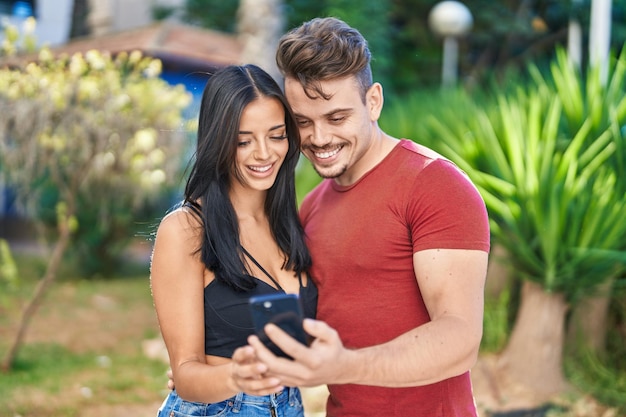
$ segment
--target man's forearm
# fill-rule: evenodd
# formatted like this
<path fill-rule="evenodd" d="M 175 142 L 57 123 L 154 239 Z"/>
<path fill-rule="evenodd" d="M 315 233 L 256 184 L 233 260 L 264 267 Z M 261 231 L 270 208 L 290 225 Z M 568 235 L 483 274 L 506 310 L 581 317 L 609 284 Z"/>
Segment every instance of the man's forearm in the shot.
<path fill-rule="evenodd" d="M 462 374 L 471 368 L 476 362 L 481 337 L 482 329 L 471 331 L 466 321 L 458 317 L 446 316 L 408 332 L 384 344 L 348 351 L 342 357 L 341 364 L 337 364 L 341 371 L 336 383 L 348 383 L 392 387 L 404 387 L 426 385 Z"/>

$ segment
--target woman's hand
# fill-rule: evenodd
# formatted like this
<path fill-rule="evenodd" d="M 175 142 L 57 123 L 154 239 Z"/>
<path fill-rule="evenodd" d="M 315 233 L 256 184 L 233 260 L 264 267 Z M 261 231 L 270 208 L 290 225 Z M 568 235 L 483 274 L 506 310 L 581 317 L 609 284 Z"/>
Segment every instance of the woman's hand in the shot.
<path fill-rule="evenodd" d="M 251 346 L 245 346 L 235 350 L 232 357 L 231 376 L 233 382 L 237 389 L 251 395 L 267 395 L 279 392 L 284 388 L 278 378 L 265 375 L 269 368 L 264 364 L 259 362 L 256 356 L 255 351 Z"/>

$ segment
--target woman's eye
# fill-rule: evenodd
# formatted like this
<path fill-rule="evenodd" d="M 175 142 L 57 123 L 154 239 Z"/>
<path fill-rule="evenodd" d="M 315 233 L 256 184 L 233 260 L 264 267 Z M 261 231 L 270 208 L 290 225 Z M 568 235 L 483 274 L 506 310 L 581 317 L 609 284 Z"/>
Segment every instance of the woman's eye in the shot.
<path fill-rule="evenodd" d="M 288 138 L 289 137 L 285 134 L 281 135 L 275 136 L 271 136 L 271 139 L 276 140 L 283 140 Z"/>
<path fill-rule="evenodd" d="M 239 141 L 237 145 L 239 147 L 243 147 L 249 144 L 251 142 L 247 141 Z"/>

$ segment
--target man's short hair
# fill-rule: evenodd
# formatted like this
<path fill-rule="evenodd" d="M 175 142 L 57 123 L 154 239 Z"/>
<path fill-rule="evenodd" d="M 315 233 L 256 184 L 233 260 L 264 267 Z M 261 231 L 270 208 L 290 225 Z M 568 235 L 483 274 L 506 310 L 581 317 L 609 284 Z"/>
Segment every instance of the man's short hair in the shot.
<path fill-rule="evenodd" d="M 277 65 L 284 77 L 298 79 L 309 97 L 322 97 L 329 100 L 329 95 L 323 92 L 320 83 L 324 81 L 346 78 L 353 76 L 358 84 L 362 100 L 365 102 L 365 96 L 372 83 L 372 76 L 370 64 L 371 56 L 366 39 L 359 32 L 338 18 L 315 18 L 288 32 L 280 38 L 276 56 Z"/>

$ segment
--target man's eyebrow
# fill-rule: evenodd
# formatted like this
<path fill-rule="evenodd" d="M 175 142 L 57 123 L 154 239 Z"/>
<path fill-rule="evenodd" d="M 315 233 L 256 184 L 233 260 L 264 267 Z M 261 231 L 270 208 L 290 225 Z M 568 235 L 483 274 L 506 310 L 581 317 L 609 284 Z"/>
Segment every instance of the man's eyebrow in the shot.
<path fill-rule="evenodd" d="M 281 125 L 276 125 L 271 127 L 268 131 L 272 131 L 286 127 L 285 126 L 285 124 L 279 124 Z M 254 132 L 250 131 L 245 131 L 241 130 L 237 133 L 240 134 L 251 134 Z"/>
<path fill-rule="evenodd" d="M 351 112 L 354 110 L 351 108 L 339 108 L 330 111 L 324 114 L 325 117 L 329 117 L 334 115 L 338 113 Z"/>
<path fill-rule="evenodd" d="M 334 115 L 338 113 L 346 112 L 350 113 L 353 112 L 353 108 L 337 108 L 339 109 L 334 109 L 322 115 L 324 117 L 329 117 Z M 294 116 L 298 118 L 303 118 L 307 119 L 310 117 L 301 114 L 299 113 L 294 113 Z"/>

